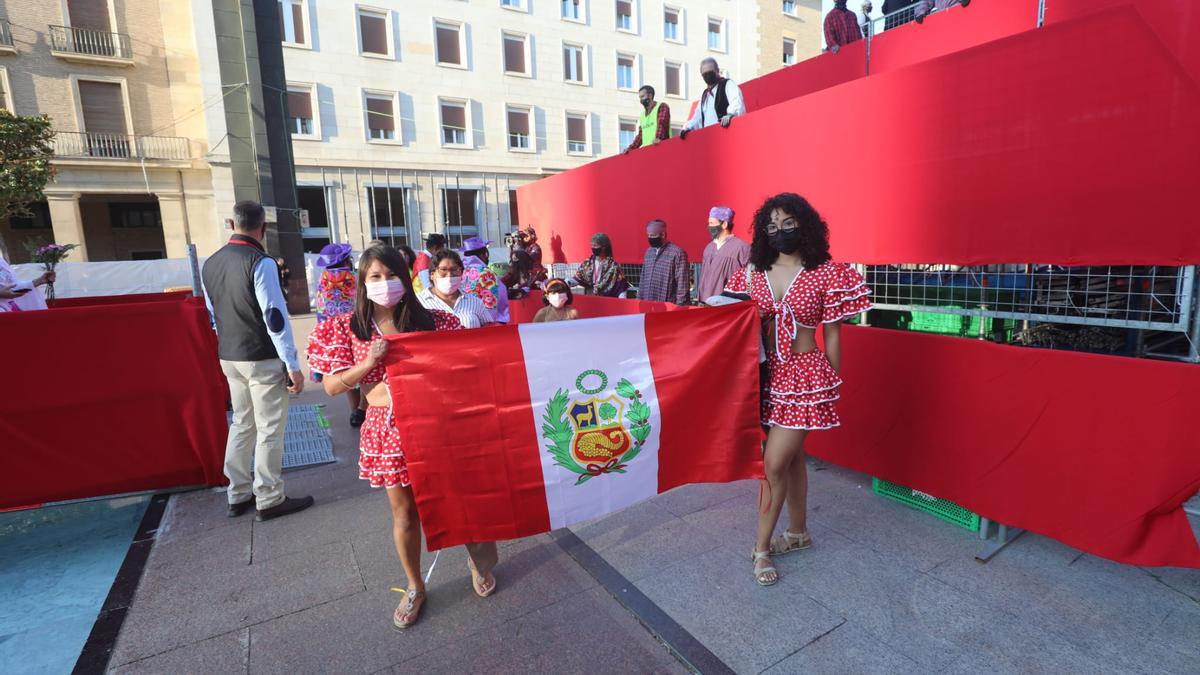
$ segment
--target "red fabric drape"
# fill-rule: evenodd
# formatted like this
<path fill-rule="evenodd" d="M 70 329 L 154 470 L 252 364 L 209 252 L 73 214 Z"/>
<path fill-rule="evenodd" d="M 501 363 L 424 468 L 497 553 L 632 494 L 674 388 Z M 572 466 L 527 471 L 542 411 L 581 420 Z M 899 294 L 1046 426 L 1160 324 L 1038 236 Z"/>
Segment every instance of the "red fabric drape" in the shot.
<path fill-rule="evenodd" d="M 1152 10 L 1114 1 L 1112 6 L 906 67 L 882 67 L 884 71 L 752 112 L 726 129 L 713 128 L 630 155 L 606 159 L 529 184 L 517 192 L 524 222 L 532 223 L 555 261 L 576 261 L 588 256 L 590 235 L 600 230 L 612 235 L 617 259 L 639 261 L 644 251 L 644 222 L 664 217 L 671 237 L 697 259 L 708 239 L 705 216 L 714 203 L 734 206 L 741 233 L 765 196 L 788 189 L 807 195 L 830 224 L 835 257 L 861 263 L 933 262 L 967 264 L 1050 262 L 1061 264 L 1184 264 L 1200 262 L 1200 237 L 1195 236 L 1193 195 L 1200 172 L 1200 95 L 1195 66 L 1200 29 L 1186 5 L 1172 1 Z M 927 26 L 905 27 L 878 40 L 880 50 L 891 37 L 961 42 L 963 36 L 938 28 L 932 16 Z M 941 17 L 942 28 L 977 11 L 974 4 Z"/>
<path fill-rule="evenodd" d="M 995 520 L 1043 534 L 1085 551 L 1127 564 L 1200 567 L 1200 550 L 1180 504 L 1200 488 L 1200 436 L 1196 432 L 1195 411 L 1200 409 L 1200 368 L 1187 364 L 998 345 L 982 341 L 850 326 L 843 330 L 842 428 L 810 436 L 809 451 L 836 463 L 948 499 Z"/>
<path fill-rule="evenodd" d="M 0 315 L 0 341 L 5 385 L 0 394 L 0 507 L 190 485 L 222 485 L 222 465 L 227 428 L 225 414 L 227 388 L 217 362 L 215 339 L 202 298 L 177 298 L 178 301 L 148 301 Z"/>
<path fill-rule="evenodd" d="M 571 306 L 576 309 L 581 318 L 593 318 L 605 316 L 672 311 L 685 308 L 670 303 L 612 298 L 575 294 Z M 541 291 L 535 291 L 525 298 L 510 301 L 510 324 L 531 323 L 538 311 L 544 306 Z"/>
<path fill-rule="evenodd" d="M 54 309 L 60 309 L 82 307 L 90 307 L 119 304 L 133 304 L 147 302 L 164 302 L 181 301 L 193 296 L 190 291 L 176 291 L 178 292 L 133 294 L 109 296 L 94 296 L 63 298 L 56 299 L 54 303 Z"/>

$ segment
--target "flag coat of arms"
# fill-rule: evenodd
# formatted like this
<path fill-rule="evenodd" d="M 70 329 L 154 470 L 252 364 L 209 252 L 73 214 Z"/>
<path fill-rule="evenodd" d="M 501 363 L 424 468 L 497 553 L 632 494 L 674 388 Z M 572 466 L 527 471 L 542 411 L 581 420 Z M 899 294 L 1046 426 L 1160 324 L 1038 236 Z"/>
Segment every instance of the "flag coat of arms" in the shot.
<path fill-rule="evenodd" d="M 607 514 L 684 484 L 761 477 L 758 360 L 759 329 L 757 311 L 750 302 L 731 306 L 449 332 L 411 334 L 389 338 L 388 381 L 415 496 L 430 551 L 469 542 L 511 539 L 541 533 Z"/>

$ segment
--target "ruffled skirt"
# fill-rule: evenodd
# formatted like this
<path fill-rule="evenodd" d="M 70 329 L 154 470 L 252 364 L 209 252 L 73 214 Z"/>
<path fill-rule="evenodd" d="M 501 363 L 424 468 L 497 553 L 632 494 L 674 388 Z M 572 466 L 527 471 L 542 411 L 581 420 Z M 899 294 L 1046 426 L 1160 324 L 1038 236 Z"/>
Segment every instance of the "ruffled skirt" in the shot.
<path fill-rule="evenodd" d="M 399 433 L 393 424 L 389 423 L 389 412 L 387 407 L 372 406 L 367 409 L 365 420 L 360 430 L 360 439 L 359 478 L 369 481 L 371 487 L 382 487 L 387 488 L 410 485 L 406 461 L 401 447 Z"/>
<path fill-rule="evenodd" d="M 813 350 L 803 354 L 788 354 L 782 362 L 774 352 L 768 355 L 769 380 L 765 382 L 762 397 L 762 423 L 766 426 L 810 430 L 831 429 L 841 424 L 834 404 L 839 397 L 839 389 L 843 381 L 833 369 L 825 354 L 819 350 Z"/>

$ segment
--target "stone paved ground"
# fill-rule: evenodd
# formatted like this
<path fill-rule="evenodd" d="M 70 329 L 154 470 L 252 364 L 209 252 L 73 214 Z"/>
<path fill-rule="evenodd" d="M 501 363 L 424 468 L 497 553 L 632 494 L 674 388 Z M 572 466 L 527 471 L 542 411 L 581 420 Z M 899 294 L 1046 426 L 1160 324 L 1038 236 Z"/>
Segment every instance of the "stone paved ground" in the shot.
<path fill-rule="evenodd" d="M 1194 673 L 1200 671 L 1200 570 L 1134 568 L 1102 560 L 1029 533 L 984 566 L 973 559 L 980 545 L 974 534 L 871 494 L 869 478 L 815 461 L 812 465 L 811 527 L 816 546 L 778 560 L 783 579 L 772 589 L 755 586 L 748 559 L 757 486 L 749 483 L 684 487 L 622 512 L 574 528 L 574 533 L 628 581 L 621 587 L 603 586 L 549 534 L 501 544 L 500 591 L 483 601 L 472 594 L 462 548 L 442 554 L 430 584 L 430 598 L 420 624 L 403 633 L 391 628 L 390 617 L 399 597 L 387 589 L 402 583 L 385 496 L 356 479 L 356 433 L 347 426 L 344 400 L 328 401 L 338 463 L 286 474 L 288 493 L 315 495 L 318 504 L 306 512 L 267 523 L 225 518 L 223 494 L 199 491 L 173 496 L 109 667 L 116 672 L 395 673 L 681 673 L 687 670 L 615 597 L 636 588 L 736 673 L 846 672 L 1115 672 Z M 326 402 L 321 393 L 309 390 L 296 403 Z"/>

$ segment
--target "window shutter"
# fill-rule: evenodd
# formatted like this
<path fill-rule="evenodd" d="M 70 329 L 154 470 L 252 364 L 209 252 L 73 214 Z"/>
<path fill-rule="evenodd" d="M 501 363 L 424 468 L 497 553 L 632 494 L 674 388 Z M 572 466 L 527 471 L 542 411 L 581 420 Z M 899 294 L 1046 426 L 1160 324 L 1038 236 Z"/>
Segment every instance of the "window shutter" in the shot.
<path fill-rule="evenodd" d="M 526 73 L 524 40 L 509 36 L 504 37 L 504 46 L 505 72 Z"/>
<path fill-rule="evenodd" d="M 577 117 L 572 116 L 567 118 L 567 130 L 568 140 L 572 142 L 584 143 L 586 141 L 585 118 Z"/>
<path fill-rule="evenodd" d="M 309 119 L 313 119 L 311 96 L 310 92 L 306 91 L 289 91 L 287 96 L 288 106 L 288 116 L 292 118 Z"/>
<path fill-rule="evenodd" d="M 293 2 L 291 8 L 295 36 L 294 43 L 299 44 L 306 44 L 303 8 L 299 3 Z"/>
<path fill-rule="evenodd" d="M 359 19 L 362 44 L 362 51 L 366 53 L 384 55 L 388 54 L 387 23 L 385 18 L 377 15 L 369 14 L 360 14 Z"/>
<path fill-rule="evenodd" d="M 124 103 L 120 84 L 116 83 L 79 80 L 78 85 L 81 108 L 86 132 L 125 134 L 129 133 L 126 123 Z"/>
<path fill-rule="evenodd" d="M 459 33 L 458 28 L 438 25 L 437 30 L 437 59 L 439 63 L 447 63 L 461 65 L 462 61 L 459 46 Z"/>
<path fill-rule="evenodd" d="M 443 126 L 459 129 L 467 129 L 466 120 L 465 107 L 455 105 L 443 104 L 442 109 L 442 122 Z"/>
<path fill-rule="evenodd" d="M 677 95 L 681 92 L 680 83 L 680 78 L 679 67 L 674 65 L 668 65 L 666 68 L 666 89 L 668 93 Z"/>
<path fill-rule="evenodd" d="M 393 101 L 390 99 L 376 98 L 367 98 L 366 103 L 368 114 L 368 125 L 370 129 L 389 130 L 395 130 L 393 107 Z"/>
<path fill-rule="evenodd" d="M 108 5 L 105 0 L 68 0 L 67 7 L 71 26 L 75 28 L 87 29 L 105 32 L 113 32 L 109 22 Z"/>
<path fill-rule="evenodd" d="M 516 134 L 529 135 L 529 113 L 525 111 L 514 111 L 510 110 L 508 113 L 509 134 Z"/>

